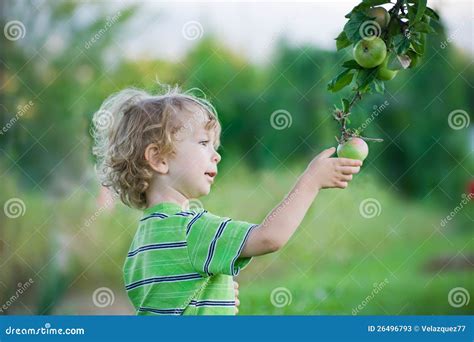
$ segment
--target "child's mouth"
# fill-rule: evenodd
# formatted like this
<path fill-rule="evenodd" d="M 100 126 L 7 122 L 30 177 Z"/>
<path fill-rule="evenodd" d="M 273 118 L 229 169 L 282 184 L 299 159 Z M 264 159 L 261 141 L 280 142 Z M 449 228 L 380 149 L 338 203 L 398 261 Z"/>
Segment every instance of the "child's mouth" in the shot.
<path fill-rule="evenodd" d="M 205 175 L 207 175 L 210 180 L 213 181 L 214 181 L 214 178 L 217 174 L 217 172 L 206 172 Z"/>

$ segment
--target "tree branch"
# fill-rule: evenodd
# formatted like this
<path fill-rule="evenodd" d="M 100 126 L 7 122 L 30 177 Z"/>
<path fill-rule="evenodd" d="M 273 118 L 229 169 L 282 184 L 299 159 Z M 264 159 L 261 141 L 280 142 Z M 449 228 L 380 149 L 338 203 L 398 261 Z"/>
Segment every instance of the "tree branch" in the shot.
<path fill-rule="evenodd" d="M 347 117 L 351 114 L 351 110 L 355 103 L 362 98 L 362 94 L 360 89 L 356 88 L 355 93 L 348 105 L 347 109 L 342 111 L 336 110 L 335 115 L 336 120 L 340 123 L 341 127 L 341 139 L 336 139 L 340 143 L 344 142 L 355 134 L 351 130 L 346 127 Z M 388 11 L 390 15 L 390 19 L 387 25 L 387 28 L 384 33 L 384 39 L 388 33 L 388 27 L 390 27 L 390 22 L 393 20 L 398 20 L 398 14 L 406 0 L 397 0 L 394 6 Z M 375 138 L 371 138 L 359 136 L 361 138 L 368 141 L 373 141 L 380 142 L 384 139 Z"/>

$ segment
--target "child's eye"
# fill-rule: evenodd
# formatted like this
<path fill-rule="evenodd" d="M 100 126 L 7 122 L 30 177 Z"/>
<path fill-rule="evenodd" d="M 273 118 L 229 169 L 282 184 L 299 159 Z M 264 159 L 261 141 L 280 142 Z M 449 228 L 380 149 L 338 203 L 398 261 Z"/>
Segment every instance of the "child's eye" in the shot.
<path fill-rule="evenodd" d="M 204 146 L 207 146 L 209 142 L 209 140 L 205 140 L 198 142 Z"/>

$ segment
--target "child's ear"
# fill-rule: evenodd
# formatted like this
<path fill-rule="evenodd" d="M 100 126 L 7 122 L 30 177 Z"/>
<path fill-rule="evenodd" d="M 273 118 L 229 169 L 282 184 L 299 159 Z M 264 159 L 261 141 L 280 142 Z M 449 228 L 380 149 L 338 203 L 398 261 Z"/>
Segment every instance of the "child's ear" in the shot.
<path fill-rule="evenodd" d="M 149 144 L 146 148 L 144 154 L 144 156 L 147 161 L 152 169 L 157 172 L 161 174 L 167 174 L 168 172 L 168 165 L 167 160 L 159 156 L 159 150 L 156 144 Z"/>

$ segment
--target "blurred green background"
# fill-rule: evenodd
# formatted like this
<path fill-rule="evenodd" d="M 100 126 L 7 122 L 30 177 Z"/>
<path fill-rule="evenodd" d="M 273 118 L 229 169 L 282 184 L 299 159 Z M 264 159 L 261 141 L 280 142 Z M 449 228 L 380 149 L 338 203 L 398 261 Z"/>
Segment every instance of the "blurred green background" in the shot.
<path fill-rule="evenodd" d="M 121 268 L 141 213 L 118 203 L 112 204 L 95 177 L 89 132 L 92 115 L 108 95 L 130 85 L 156 91 L 156 81 L 201 89 L 216 106 L 223 127 L 220 172 L 210 196 L 201 199 L 204 206 L 216 214 L 259 223 L 283 197 L 310 160 L 323 149 L 335 145 L 338 126 L 330 114 L 334 104 L 338 104 L 342 95 L 326 92 L 326 83 L 336 74 L 349 52 L 325 49 L 314 44 L 295 43 L 283 35 L 276 37 L 275 49 L 265 63 L 256 63 L 207 30 L 194 41 L 183 57 L 171 59 L 147 57 L 128 58 L 121 43 L 125 38 L 138 40 L 147 26 L 160 24 L 143 15 L 139 5 L 118 8 L 114 3 L 3 1 L 0 26 L 5 27 L 14 20 L 21 21 L 19 37 L 8 36 L 6 28 L 1 40 L 0 180 L 0 314 L 134 314 L 123 287 Z M 363 135 L 384 138 L 384 143 L 370 143 L 370 153 L 362 169 L 346 190 L 325 190 L 320 193 L 298 231 L 281 252 L 256 258 L 237 278 L 240 283 L 240 314 L 473 314 L 474 306 L 470 297 L 474 292 L 474 204 L 469 197 L 474 191 L 474 131 L 470 122 L 474 105 L 474 71 L 472 53 L 459 48 L 441 26 L 437 36 L 431 36 L 425 57 L 418 68 L 402 72 L 387 84 L 386 94 L 366 96 L 353 110 L 351 126 L 357 127 L 373 116 Z M 276 130 L 270 116 L 277 110 L 288 112 L 286 128 Z M 452 115 L 461 115 L 461 123 L 453 121 Z M 148 44 L 161 44 L 159 36 Z M 355 4 L 343 3 L 348 12 Z M 157 18 L 163 17 L 157 8 Z"/>

